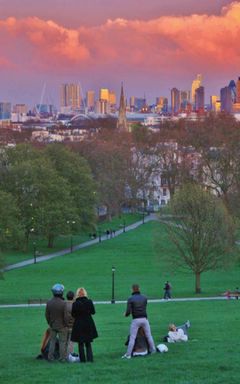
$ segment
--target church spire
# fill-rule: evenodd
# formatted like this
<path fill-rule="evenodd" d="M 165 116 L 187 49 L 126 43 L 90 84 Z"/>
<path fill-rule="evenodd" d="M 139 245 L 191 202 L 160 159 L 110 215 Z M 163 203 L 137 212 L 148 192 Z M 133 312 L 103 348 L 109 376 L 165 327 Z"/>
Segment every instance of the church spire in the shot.
<path fill-rule="evenodd" d="M 123 88 L 123 84 L 122 82 L 121 87 L 120 102 L 119 107 L 119 111 L 117 125 L 117 129 L 120 131 L 125 132 L 129 131 L 128 130 L 126 115 L 126 106 L 124 94 Z"/>

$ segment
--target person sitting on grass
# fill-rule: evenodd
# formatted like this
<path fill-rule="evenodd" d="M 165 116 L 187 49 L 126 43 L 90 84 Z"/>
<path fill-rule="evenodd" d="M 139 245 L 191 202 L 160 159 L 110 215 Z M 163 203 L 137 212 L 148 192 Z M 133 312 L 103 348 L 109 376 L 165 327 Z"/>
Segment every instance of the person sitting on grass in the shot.
<path fill-rule="evenodd" d="M 164 341 L 167 342 L 172 343 L 184 341 L 184 342 L 188 341 L 188 329 L 190 328 L 190 324 L 189 320 L 182 325 L 177 327 L 175 324 L 169 324 L 169 330 L 168 335 L 164 337 Z"/>
<path fill-rule="evenodd" d="M 138 330 L 137 337 L 136 335 L 135 343 L 133 348 L 132 355 L 133 357 L 140 356 L 146 356 L 149 352 L 149 347 L 145 333 L 143 328 L 141 326 Z M 130 337 L 129 335 L 125 344 L 127 347 L 128 345 Z"/>

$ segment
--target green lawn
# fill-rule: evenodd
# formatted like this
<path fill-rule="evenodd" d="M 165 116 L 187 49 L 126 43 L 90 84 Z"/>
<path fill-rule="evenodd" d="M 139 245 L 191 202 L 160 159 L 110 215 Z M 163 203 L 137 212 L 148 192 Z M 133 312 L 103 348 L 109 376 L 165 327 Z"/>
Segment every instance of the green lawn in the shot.
<path fill-rule="evenodd" d="M 61 235 L 56 238 L 54 242 L 54 248 L 47 248 L 47 240 L 43 238 L 35 236 L 30 239 L 28 249 L 27 251 L 11 250 L 6 251 L 2 253 L 6 265 L 17 263 L 17 262 L 33 258 L 34 248 L 34 241 L 36 245 L 37 254 L 41 255 L 45 255 L 64 249 L 70 248 L 71 244 L 71 235 Z M 117 230 L 123 228 L 123 222 L 127 226 L 142 219 L 142 215 L 137 213 L 135 214 L 124 214 L 120 217 L 114 217 L 111 222 L 107 221 L 100 222 L 97 226 L 97 235 L 99 235 L 99 229 L 103 235 L 107 229 L 111 228 Z M 89 240 L 89 231 L 73 235 L 72 240 L 73 245 L 77 245 Z"/>
<path fill-rule="evenodd" d="M 240 300 L 222 300 L 218 301 L 167 302 L 149 303 L 148 312 L 155 343 L 158 344 L 167 331 L 167 327 L 170 322 L 181 323 L 189 319 L 191 323 L 189 343 L 169 344 L 169 352 L 165 354 L 158 353 L 152 356 L 121 361 L 121 356 L 125 351 L 124 343 L 128 333 L 130 320 L 122 315 L 126 306 L 122 304 L 108 305 L 96 304 L 95 320 L 99 334 L 93 345 L 95 362 L 91 364 L 52 364 L 34 359 L 39 353 L 42 336 L 47 326 L 44 316 L 44 306 L 36 308 L 0 308 L 1 345 L 0 382 L 6 384 L 46 384 L 50 383 L 66 384 L 120 383 L 147 384 L 154 382 L 164 384 L 240 384 L 239 355 L 240 341 L 238 337 L 240 317 Z M 4 280 L 0 281 L 0 303 L 23 303 L 31 299 L 51 297 L 51 286 L 58 281 L 65 285 L 65 292 L 70 289 L 74 290 L 80 286 L 84 286 L 93 300 L 111 300 L 112 266 L 116 267 L 115 280 L 115 289 L 116 299 L 126 299 L 130 293 L 130 285 L 135 282 L 139 283 L 143 292 L 150 298 L 162 298 L 164 282 L 169 279 L 173 286 L 173 297 L 194 296 L 194 278 L 191 272 L 183 272 L 171 267 L 168 261 L 175 251 L 167 239 L 164 226 L 156 222 L 151 222 L 115 238 L 52 260 L 4 273 Z M 229 288 L 233 289 L 240 284 L 238 264 L 226 271 L 216 271 L 203 274 L 202 279 L 203 296 L 217 295 Z"/>
<path fill-rule="evenodd" d="M 139 227 L 135 230 L 124 233 L 120 236 L 84 249 L 38 264 L 34 264 L 21 269 L 9 271 L 4 274 L 4 280 L 0 281 L 1 286 L 0 297 L 0 303 L 20 303 L 39 298 L 45 299 L 49 297 L 51 286 L 57 282 L 63 283 L 67 290 L 74 290 L 80 286 L 85 286 L 93 300 L 111 300 L 111 270 L 113 265 L 116 269 L 115 278 L 115 292 L 117 300 L 124 299 L 128 296 L 130 287 L 135 282 L 139 283 L 149 298 L 162 298 L 164 281 L 169 280 L 173 284 L 173 297 L 185 297 L 194 296 L 194 275 L 189 271 L 181 271 L 171 267 L 167 260 L 171 258 L 175 251 L 172 245 L 168 242 L 163 225 L 156 222 L 151 222 Z M 229 288 L 233 289 L 240 285 L 239 264 L 226 271 L 215 271 L 202 274 L 202 283 L 203 295 L 207 296 L 218 295 Z M 154 240 L 158 229 L 158 239 L 157 254 Z"/>
<path fill-rule="evenodd" d="M 239 355 L 240 341 L 238 337 L 238 332 L 240 317 L 240 301 L 235 300 L 225 301 L 199 302 L 166 302 L 149 304 L 148 312 L 155 343 L 158 344 L 166 333 L 168 322 L 181 323 L 187 319 L 191 320 L 190 339 L 188 343 L 168 344 L 169 352 L 165 354 L 158 353 L 152 356 L 140 357 L 129 360 L 121 360 L 121 356 L 125 351 L 124 343 L 129 329 L 130 319 L 123 317 L 124 305 L 96 305 L 95 321 L 99 332 L 99 338 L 94 341 L 93 345 L 95 364 L 50 364 L 44 361 L 35 360 L 35 357 L 39 352 L 42 335 L 46 327 L 44 316 L 44 308 L 26 308 L 0 309 L 0 322 L 2 331 L 1 338 L 1 383 L 14 384 L 32 384 L 53 383 L 64 384 L 68 383 L 75 384 L 85 383 L 92 384 L 97 382 L 106 384 L 117 383 L 149 384 L 153 382 L 167 384 L 239 384 L 240 379 L 239 362 Z"/>

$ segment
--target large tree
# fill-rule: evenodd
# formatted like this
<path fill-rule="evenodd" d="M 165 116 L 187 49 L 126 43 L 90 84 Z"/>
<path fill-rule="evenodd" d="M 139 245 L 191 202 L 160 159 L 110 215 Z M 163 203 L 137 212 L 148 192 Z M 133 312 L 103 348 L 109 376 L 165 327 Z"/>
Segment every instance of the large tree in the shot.
<path fill-rule="evenodd" d="M 201 293 L 201 284 L 200 282 L 201 274 L 209 270 L 213 270 L 223 265 L 226 259 L 227 255 L 234 243 L 234 235 L 233 222 L 221 200 L 216 197 L 195 184 L 186 184 L 175 194 L 170 206 L 172 215 L 177 218 L 177 223 L 168 223 L 167 226 L 170 239 L 175 244 L 178 251 L 174 260 L 175 264 L 177 264 L 192 270 L 195 275 L 195 289 L 196 293 Z"/>
<path fill-rule="evenodd" d="M 80 158 L 78 154 L 73 153 L 66 149 L 60 146 L 52 146 L 45 150 L 35 150 L 30 146 L 18 146 L 6 152 L 2 160 L 1 174 L 2 188 L 14 196 L 18 207 L 21 213 L 21 221 L 25 233 L 26 247 L 31 232 L 44 234 L 48 240 L 48 246 L 52 248 L 54 239 L 58 235 L 75 231 L 76 232 L 88 224 L 92 225 L 94 220 L 94 186 L 90 170 L 85 160 Z"/>

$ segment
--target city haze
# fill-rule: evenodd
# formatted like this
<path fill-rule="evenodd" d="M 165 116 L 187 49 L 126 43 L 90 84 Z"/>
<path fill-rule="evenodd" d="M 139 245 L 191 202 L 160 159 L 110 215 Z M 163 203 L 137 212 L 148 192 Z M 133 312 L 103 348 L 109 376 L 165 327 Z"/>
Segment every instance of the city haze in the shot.
<path fill-rule="evenodd" d="M 137 0 L 127 1 L 91 0 L 87 2 L 79 0 L 48 0 L 37 4 L 29 0 L 21 1 L 21 8 L 18 1 L 4 1 L 0 1 L 0 36 L 1 42 L 0 65 L 1 77 L 0 100 L 15 103 L 26 103 L 30 106 L 40 101 L 42 90 L 45 83 L 45 102 L 59 104 L 59 88 L 62 83 L 72 82 L 80 83 L 83 94 L 88 90 L 105 87 L 119 91 L 123 80 L 127 96 L 135 95 L 141 97 L 145 94 L 148 101 L 153 103 L 158 96 L 169 96 L 172 87 L 188 90 L 197 73 L 203 73 L 203 84 L 206 90 L 206 98 L 212 94 L 218 95 L 221 88 L 239 76 L 240 60 L 240 3 L 231 1 L 197 2 L 192 0 L 175 1 L 171 0 L 165 1 L 153 0 L 145 1 Z"/>

